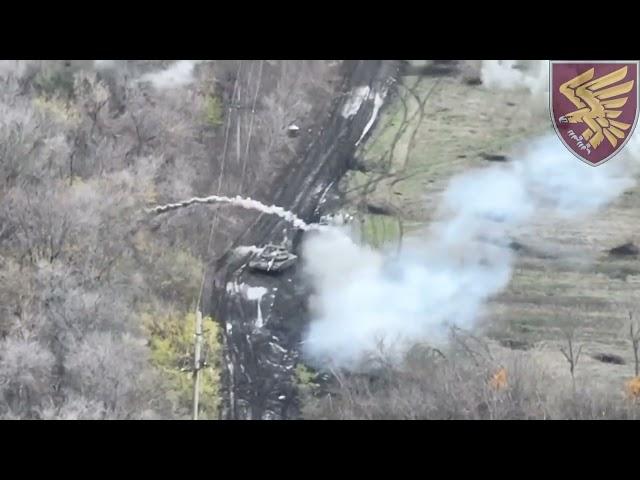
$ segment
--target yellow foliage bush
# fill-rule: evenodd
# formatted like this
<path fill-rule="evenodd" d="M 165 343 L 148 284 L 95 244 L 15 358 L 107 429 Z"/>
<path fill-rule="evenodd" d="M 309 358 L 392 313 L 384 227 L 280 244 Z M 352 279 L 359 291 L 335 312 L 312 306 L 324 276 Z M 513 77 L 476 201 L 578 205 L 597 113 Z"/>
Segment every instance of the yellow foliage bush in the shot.
<path fill-rule="evenodd" d="M 80 121 L 80 114 L 76 108 L 68 102 L 57 98 L 47 98 L 43 96 L 39 96 L 33 100 L 34 106 L 46 114 L 50 115 L 57 120 L 71 126 L 77 125 Z"/>
<path fill-rule="evenodd" d="M 205 119 L 208 124 L 213 127 L 220 126 L 223 122 L 223 111 L 220 99 L 214 95 L 208 95 L 205 100 Z"/>
<path fill-rule="evenodd" d="M 317 375 L 312 372 L 309 368 L 302 364 L 298 364 L 295 369 L 295 376 L 296 382 L 298 386 L 301 390 L 312 390 L 318 386 L 315 382 Z"/>
<path fill-rule="evenodd" d="M 192 405 L 193 379 L 192 375 L 195 332 L 195 312 L 179 315 L 174 314 L 160 315 L 142 314 L 142 321 L 149 337 L 152 363 L 163 375 L 169 387 L 169 398 L 173 405 L 175 411 L 182 415 L 188 415 Z M 203 322 L 203 340 L 202 359 L 207 365 L 201 370 L 200 393 L 200 419 L 217 419 L 220 400 L 220 376 L 221 348 L 219 325 L 210 317 L 204 317 Z"/>

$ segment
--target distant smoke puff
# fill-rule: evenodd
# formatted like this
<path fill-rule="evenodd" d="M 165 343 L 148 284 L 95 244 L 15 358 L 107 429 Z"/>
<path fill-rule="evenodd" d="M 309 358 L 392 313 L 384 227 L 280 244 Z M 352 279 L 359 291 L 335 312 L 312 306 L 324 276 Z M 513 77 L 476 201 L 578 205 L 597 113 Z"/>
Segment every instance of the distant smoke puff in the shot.
<path fill-rule="evenodd" d="M 94 67 L 97 69 L 107 69 L 114 68 L 116 65 L 117 61 L 115 60 L 94 60 Z"/>
<path fill-rule="evenodd" d="M 28 61 L 20 60 L 0 60 L 0 77 L 6 77 L 12 74 L 17 76 L 21 76 L 25 71 L 27 67 Z"/>
<path fill-rule="evenodd" d="M 481 73 L 481 78 L 483 83 L 487 88 L 503 90 L 526 88 L 533 94 L 540 93 L 548 90 L 549 66 L 549 61 L 540 61 L 518 62 L 511 60 L 487 60 L 482 62 Z"/>
<path fill-rule="evenodd" d="M 483 84 L 488 88 L 504 89 L 517 88 L 523 86 L 523 73 L 515 68 L 516 62 L 512 60 L 488 60 L 482 62 L 481 73 L 481 77 Z"/>
<path fill-rule="evenodd" d="M 176 62 L 164 70 L 145 74 L 140 77 L 138 81 L 149 82 L 157 89 L 169 89 L 183 87 L 193 82 L 194 78 L 194 69 L 196 64 L 201 61 L 189 60 L 182 60 Z"/>
<path fill-rule="evenodd" d="M 400 255 L 388 255 L 356 244 L 344 230 L 333 229 L 308 235 L 303 245 L 304 270 L 315 290 L 311 303 L 313 317 L 303 347 L 309 361 L 320 367 L 331 365 L 355 370 L 365 365 L 369 354 L 376 351 L 381 339 L 391 359 L 397 358 L 416 342 L 438 343 L 445 340 L 449 324 L 467 328 L 473 327 L 489 297 L 502 291 L 508 284 L 512 275 L 513 252 L 507 246 L 510 230 L 530 224 L 538 215 L 566 220 L 593 213 L 636 183 L 630 176 L 637 169 L 637 159 L 630 152 L 613 162 L 594 168 L 579 161 L 551 134 L 530 142 L 524 155 L 515 161 L 469 172 L 454 178 L 443 195 L 437 218 L 422 238 L 407 239 Z"/>
<path fill-rule="evenodd" d="M 482 62 L 481 71 L 481 77 L 484 87 L 493 90 L 527 90 L 530 94 L 528 103 L 531 112 L 541 116 L 548 116 L 549 92 L 549 61 L 544 60 L 532 61 L 497 60 L 487 60 Z"/>

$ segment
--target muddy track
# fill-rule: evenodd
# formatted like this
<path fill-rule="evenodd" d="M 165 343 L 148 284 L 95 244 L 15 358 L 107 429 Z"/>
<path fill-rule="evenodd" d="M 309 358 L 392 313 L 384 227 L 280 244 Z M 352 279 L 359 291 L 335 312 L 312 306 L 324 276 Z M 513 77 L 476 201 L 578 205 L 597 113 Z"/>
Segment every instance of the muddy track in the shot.
<path fill-rule="evenodd" d="M 249 271 L 246 259 L 234 258 L 230 250 L 210 268 L 214 275 L 208 282 L 210 295 L 205 310 L 221 322 L 224 333 L 223 404 L 221 417 L 227 419 L 269 419 L 296 418 L 298 414 L 297 392 L 294 369 L 300 357 L 299 346 L 308 321 L 306 303 L 308 292 L 297 265 L 279 274 Z M 368 85 L 374 93 L 390 89 L 398 75 L 399 63 L 394 61 L 348 61 L 345 66 L 342 94 L 335 97 L 329 117 L 318 126 L 319 134 L 311 142 L 301 159 L 292 159 L 290 168 L 284 171 L 269 202 L 285 207 L 307 222 L 316 222 L 325 209 L 340 203 L 335 187 L 342 176 L 351 168 L 356 146 L 374 112 L 373 97 L 368 97 L 353 116 L 345 117 L 341 112 L 355 88 Z M 284 229 L 292 240 L 296 252 L 303 234 L 279 219 L 264 215 L 260 217 L 236 239 L 232 246 L 281 243 Z M 263 288 L 265 293 L 259 300 L 251 300 L 239 293 L 246 287 Z"/>

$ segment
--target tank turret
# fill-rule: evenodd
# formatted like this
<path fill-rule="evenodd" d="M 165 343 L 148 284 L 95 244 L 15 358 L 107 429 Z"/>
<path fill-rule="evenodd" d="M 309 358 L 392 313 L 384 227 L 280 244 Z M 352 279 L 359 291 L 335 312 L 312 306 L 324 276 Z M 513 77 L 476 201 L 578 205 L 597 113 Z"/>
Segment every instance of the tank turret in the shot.
<path fill-rule="evenodd" d="M 291 267 L 296 261 L 298 257 L 282 245 L 267 244 L 262 250 L 251 258 L 248 265 L 250 269 L 267 272 L 279 272 Z"/>

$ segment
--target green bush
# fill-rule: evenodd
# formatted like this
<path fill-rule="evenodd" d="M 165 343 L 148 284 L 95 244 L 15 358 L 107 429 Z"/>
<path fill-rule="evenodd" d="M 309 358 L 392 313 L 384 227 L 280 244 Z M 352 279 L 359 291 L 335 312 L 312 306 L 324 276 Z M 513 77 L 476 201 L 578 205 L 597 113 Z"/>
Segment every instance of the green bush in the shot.
<path fill-rule="evenodd" d="M 73 72 L 69 70 L 57 70 L 50 69 L 44 70 L 37 73 L 33 80 L 33 85 L 36 91 L 47 98 L 58 97 L 67 100 L 73 98 L 74 88 L 74 79 Z"/>
<path fill-rule="evenodd" d="M 185 307 L 197 298 L 204 267 L 202 261 L 192 255 L 186 250 L 175 248 L 167 248 L 159 254 L 155 249 L 148 249 L 150 270 L 148 280 L 154 291 L 163 299 Z"/>
<path fill-rule="evenodd" d="M 192 374 L 195 331 L 195 312 L 181 315 L 172 314 L 161 316 L 146 314 L 142 316 L 143 324 L 149 337 L 152 363 L 158 368 L 165 379 L 169 389 L 168 396 L 176 413 L 185 416 L 189 415 L 192 407 L 193 379 Z M 205 419 L 217 419 L 220 400 L 220 367 L 221 349 L 219 325 L 211 317 L 204 317 L 203 324 L 202 360 L 207 364 L 201 371 L 199 410 L 199 417 Z"/>
<path fill-rule="evenodd" d="M 303 406 L 303 413 L 306 406 L 313 406 L 315 401 L 314 397 L 319 390 L 320 385 L 317 383 L 318 375 L 305 365 L 300 363 L 296 367 L 294 371 L 295 378 L 295 382 L 298 392 L 299 397 Z"/>
<path fill-rule="evenodd" d="M 215 128 L 223 124 L 223 109 L 219 97 L 212 95 L 207 95 L 205 102 L 205 119 L 208 125 L 209 125 Z"/>
<path fill-rule="evenodd" d="M 401 220 L 389 215 L 373 214 L 363 214 L 360 219 L 360 233 L 362 243 L 378 249 L 388 246 L 399 247 L 402 240 L 402 225 Z"/>

